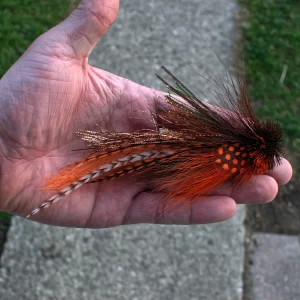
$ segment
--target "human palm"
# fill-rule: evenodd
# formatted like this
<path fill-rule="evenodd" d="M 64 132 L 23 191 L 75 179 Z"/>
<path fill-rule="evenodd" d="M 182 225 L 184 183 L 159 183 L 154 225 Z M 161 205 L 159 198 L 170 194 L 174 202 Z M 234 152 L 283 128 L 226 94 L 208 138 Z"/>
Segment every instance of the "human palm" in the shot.
<path fill-rule="evenodd" d="M 94 46 L 114 21 L 118 11 L 118 0 L 86 0 L 66 20 L 37 39 L 0 81 L 0 101 L 1 155 L 0 208 L 24 216 L 46 199 L 47 193 L 40 191 L 43 181 L 62 167 L 82 156 L 82 151 L 71 151 L 85 147 L 75 134 L 78 129 L 87 129 L 92 130 L 98 127 L 119 131 L 131 131 L 153 127 L 152 121 L 148 111 L 155 110 L 160 93 L 99 69 L 91 67 L 88 63 L 88 56 Z M 88 184 L 34 217 L 37 221 L 58 225 L 71 226 L 108 227 L 123 224 L 142 222 L 154 222 L 160 215 L 160 222 L 181 224 L 214 222 L 229 218 L 235 213 L 235 203 L 264 203 L 272 200 L 277 192 L 277 184 L 287 182 L 291 174 L 291 166 L 285 160 L 283 165 L 268 175 L 260 176 L 242 190 L 234 190 L 228 186 L 220 188 L 213 196 L 209 196 L 193 205 L 174 213 L 166 211 L 159 204 L 164 195 L 159 193 L 152 193 L 149 184 L 134 177 L 125 177 L 102 183 Z"/>

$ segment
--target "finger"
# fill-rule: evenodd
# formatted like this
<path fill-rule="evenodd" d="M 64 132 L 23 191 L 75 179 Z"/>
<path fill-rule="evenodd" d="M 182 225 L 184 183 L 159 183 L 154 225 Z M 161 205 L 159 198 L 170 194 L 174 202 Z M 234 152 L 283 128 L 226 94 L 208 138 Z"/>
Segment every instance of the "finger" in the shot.
<path fill-rule="evenodd" d="M 75 52 L 75 55 L 81 57 L 87 57 L 103 35 L 106 33 L 115 20 L 117 16 L 119 5 L 119 0 L 83 0 L 80 4 L 71 14 L 66 20 L 57 26 L 63 33 L 67 35 L 68 42 L 70 43 Z"/>
<path fill-rule="evenodd" d="M 267 174 L 275 179 L 280 186 L 289 182 L 292 176 L 293 171 L 291 165 L 286 159 L 282 158 L 282 161 L 280 165 L 278 166 L 273 170 L 268 172 Z"/>
<path fill-rule="evenodd" d="M 194 202 L 191 204 L 186 202 L 184 206 L 175 209 L 167 207 L 165 201 L 165 195 L 161 193 L 152 193 L 144 192 L 137 195 L 129 209 L 124 220 L 124 224 L 147 223 L 172 224 L 182 224 L 186 225 L 191 224 L 201 224 L 219 222 L 229 219 L 235 214 L 236 208 L 236 204 L 233 198 L 221 196 L 207 196 Z"/>
<path fill-rule="evenodd" d="M 270 202 L 275 199 L 278 192 L 278 185 L 276 181 L 273 177 L 266 175 L 259 175 L 253 177 L 250 182 L 245 185 L 241 187 L 235 187 L 229 183 L 221 186 L 215 190 L 212 194 L 216 195 L 232 197 L 237 203 L 242 204 L 265 204 Z"/>

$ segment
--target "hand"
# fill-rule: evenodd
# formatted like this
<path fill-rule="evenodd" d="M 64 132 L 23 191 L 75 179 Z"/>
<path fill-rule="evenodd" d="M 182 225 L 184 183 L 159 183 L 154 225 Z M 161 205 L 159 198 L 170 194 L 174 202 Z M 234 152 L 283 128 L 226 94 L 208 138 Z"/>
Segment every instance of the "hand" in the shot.
<path fill-rule="evenodd" d="M 67 164 L 81 157 L 83 152 L 71 150 L 85 147 L 74 134 L 79 129 L 96 129 L 96 123 L 99 127 L 121 131 L 134 131 L 139 129 L 152 127 L 151 117 L 145 115 L 148 108 L 155 110 L 157 98 L 161 93 L 88 65 L 88 57 L 95 45 L 111 26 L 117 16 L 119 0 L 83 0 L 79 7 L 63 22 L 38 38 L 17 62 L 11 68 L 0 81 L 0 161 L 1 170 L 0 177 L 0 209 L 19 215 L 24 216 L 49 197 L 41 189 L 42 181 Z M 124 224 L 150 222 L 181 224 L 190 224 L 216 222 L 230 218 L 234 215 L 237 203 L 266 203 L 273 200 L 277 193 L 278 185 L 288 182 L 292 173 L 290 164 L 284 160 L 282 165 L 267 175 L 258 176 L 242 190 L 235 190 L 229 187 L 221 187 L 213 196 L 209 196 L 189 207 L 174 213 L 162 210 L 159 204 L 165 195 L 148 191 L 147 183 L 138 183 L 135 177 L 125 177 L 98 184 L 88 184 L 34 217 L 37 221 L 55 225 L 85 227 L 108 227 Z"/>

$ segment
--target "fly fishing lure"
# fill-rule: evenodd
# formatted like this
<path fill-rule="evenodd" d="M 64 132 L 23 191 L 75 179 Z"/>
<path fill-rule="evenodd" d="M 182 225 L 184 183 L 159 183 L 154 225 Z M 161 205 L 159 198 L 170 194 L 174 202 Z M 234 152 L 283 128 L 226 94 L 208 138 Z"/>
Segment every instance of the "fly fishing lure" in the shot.
<path fill-rule="evenodd" d="M 166 86 L 169 92 L 166 96 L 166 105 L 158 114 L 153 114 L 157 130 L 143 130 L 131 133 L 119 132 L 110 132 L 103 129 L 97 132 L 91 131 L 80 131 L 79 134 L 82 139 L 88 142 L 93 150 L 87 157 L 64 168 L 46 182 L 45 190 L 56 190 L 56 194 L 31 212 L 27 217 L 28 218 L 73 192 L 84 184 L 90 182 L 99 182 L 112 179 L 129 173 L 145 174 L 153 180 L 157 189 L 166 193 L 166 199 L 173 205 L 195 201 L 202 195 L 207 195 L 215 188 L 225 182 L 230 181 L 234 185 L 241 186 L 247 183 L 255 175 L 263 174 L 281 163 L 282 144 L 282 129 L 278 124 L 271 121 L 260 121 L 255 115 L 244 79 L 238 76 L 236 83 L 230 78 L 229 85 L 224 82 L 218 83 L 216 93 L 219 106 L 214 106 L 197 98 L 188 88 L 166 69 L 161 67 L 174 84 L 169 84 L 163 77 L 157 76 Z"/>

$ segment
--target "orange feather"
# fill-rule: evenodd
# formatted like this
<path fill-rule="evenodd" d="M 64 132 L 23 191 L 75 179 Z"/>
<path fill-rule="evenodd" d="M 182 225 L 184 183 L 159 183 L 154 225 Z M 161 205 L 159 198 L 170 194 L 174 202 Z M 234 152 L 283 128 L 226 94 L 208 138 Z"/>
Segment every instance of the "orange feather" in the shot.
<path fill-rule="evenodd" d="M 56 190 L 56 194 L 30 213 L 29 217 L 74 191 L 85 183 L 112 179 L 130 173 L 146 174 L 155 185 L 157 190 L 166 192 L 166 200 L 171 206 L 183 203 L 187 199 L 194 202 L 200 196 L 209 194 L 213 189 L 225 182 L 230 181 L 235 185 L 244 185 L 251 179 L 253 175 L 262 174 L 272 169 L 281 162 L 282 144 L 281 146 L 282 131 L 279 125 L 271 121 L 261 121 L 255 116 L 244 80 L 237 78 L 237 87 L 231 79 L 229 83 L 218 83 L 216 94 L 218 98 L 220 107 L 216 107 L 200 100 L 182 83 L 167 70 L 163 69 L 173 81 L 174 85 L 168 84 L 165 80 L 157 76 L 167 86 L 169 93 L 166 97 L 167 105 L 161 109 L 161 113 L 154 115 L 157 130 L 145 130 L 132 133 L 110 132 L 103 129 L 98 132 L 84 131 L 79 133 L 82 139 L 90 143 L 90 149 L 94 150 L 88 157 L 64 168 L 46 182 L 44 190 Z M 170 95 L 171 92 L 177 96 Z"/>

